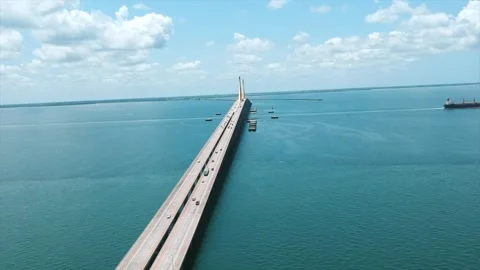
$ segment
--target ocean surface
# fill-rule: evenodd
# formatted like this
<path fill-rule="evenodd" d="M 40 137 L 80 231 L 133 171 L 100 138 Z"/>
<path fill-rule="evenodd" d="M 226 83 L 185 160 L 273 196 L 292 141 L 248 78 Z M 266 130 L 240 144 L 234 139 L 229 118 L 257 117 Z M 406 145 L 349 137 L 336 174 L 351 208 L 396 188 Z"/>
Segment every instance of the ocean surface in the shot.
<path fill-rule="evenodd" d="M 258 112 L 258 129 L 256 133 L 243 132 L 236 154 L 194 262 L 194 269 L 403 269 L 480 269 L 480 109 L 442 110 L 445 98 L 480 98 L 480 85 L 458 86 L 258 96 L 251 99 Z M 53 107 L 0 109 L 0 269 L 113 269 L 132 245 L 213 131 L 219 120 L 214 113 L 227 111 L 233 102 L 197 100 Z M 324 101 L 268 100 L 268 99 L 321 98 Z M 273 107 L 280 119 L 272 120 L 267 112 Z M 213 122 L 204 122 L 209 117 L 215 118 Z"/>

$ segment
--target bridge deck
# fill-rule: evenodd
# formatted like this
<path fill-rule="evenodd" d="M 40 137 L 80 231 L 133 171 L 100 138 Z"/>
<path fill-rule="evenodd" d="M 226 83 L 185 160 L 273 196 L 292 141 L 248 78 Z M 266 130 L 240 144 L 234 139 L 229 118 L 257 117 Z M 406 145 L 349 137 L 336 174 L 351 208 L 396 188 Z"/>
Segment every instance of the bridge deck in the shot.
<path fill-rule="evenodd" d="M 206 167 L 211 171 L 207 176 L 201 175 L 199 181 L 190 197 L 191 199 L 186 204 L 180 216 L 155 260 L 151 269 L 180 269 L 192 241 L 206 205 L 210 194 L 219 172 L 224 158 L 227 152 L 237 124 L 240 119 L 241 111 L 240 107 L 234 114 L 227 129 L 219 141 L 211 158 L 212 162 Z M 199 205 L 196 204 L 198 200 Z"/>
<path fill-rule="evenodd" d="M 180 211 L 197 180 L 204 180 L 206 185 L 201 185 L 193 191 L 198 198 L 202 197 L 200 205 L 202 210 L 199 214 L 199 219 L 209 195 L 203 195 L 210 192 L 217 174 L 220 168 L 223 158 L 239 119 L 242 109 L 244 101 L 237 100 L 232 106 L 182 177 L 161 207 L 117 267 L 117 269 L 146 269 L 151 261 L 151 259 L 161 242 L 166 236 L 176 216 Z M 189 241 L 181 241 L 182 245 L 174 244 L 175 250 L 183 250 L 183 246 L 187 243 L 189 244 L 197 226 L 192 226 L 184 227 L 185 219 L 190 224 L 199 224 L 189 220 L 193 218 L 192 216 L 191 201 L 187 201 L 182 213 L 177 221 L 181 225 L 183 229 L 176 229 L 176 223 L 172 230 L 173 235 L 172 239 L 178 239 L 177 232 L 181 233 L 188 233 L 192 235 Z M 205 167 L 211 169 L 213 166 L 214 170 L 207 177 L 210 181 L 205 181 L 202 174 Z M 173 250 L 168 247 L 172 241 L 170 236 L 168 236 L 165 247 L 169 250 Z M 188 245 L 183 256 L 177 256 L 176 261 L 182 261 L 188 249 Z M 158 259 L 154 263 L 158 265 L 164 260 Z M 210 164 L 211 159 L 216 161 Z M 200 194 L 198 190 L 204 190 Z M 162 259 L 164 255 L 161 250 Z M 222 151 L 218 150 L 222 147 Z"/>

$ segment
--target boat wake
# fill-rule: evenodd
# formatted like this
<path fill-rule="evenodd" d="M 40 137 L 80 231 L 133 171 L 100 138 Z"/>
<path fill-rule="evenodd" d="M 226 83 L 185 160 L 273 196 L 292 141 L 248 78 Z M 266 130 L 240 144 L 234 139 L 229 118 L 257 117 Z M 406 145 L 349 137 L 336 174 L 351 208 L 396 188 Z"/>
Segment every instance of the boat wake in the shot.
<path fill-rule="evenodd" d="M 87 125 L 95 125 L 116 124 L 139 123 L 171 122 L 182 121 L 206 120 L 204 117 L 193 117 L 191 118 L 181 118 L 147 119 L 118 120 L 102 121 L 94 121 L 72 122 L 55 122 L 32 124 L 14 124 L 0 125 L 0 128 L 11 128 L 34 127 L 68 126 Z M 427 111 L 443 110 L 443 107 L 438 107 L 434 108 L 419 108 L 403 109 L 381 110 L 350 111 L 330 112 L 323 112 L 301 113 L 293 113 L 277 114 L 277 116 L 287 117 L 290 116 L 306 116 L 329 115 L 353 115 L 357 114 L 380 113 L 410 112 Z M 209 117 L 213 119 L 219 119 L 223 117 Z"/>
<path fill-rule="evenodd" d="M 116 124 L 139 123 L 144 123 L 167 122 L 183 121 L 200 120 L 204 120 L 204 117 L 193 117 L 191 118 L 174 118 L 152 119 L 143 119 L 121 120 L 97 121 L 68 122 L 52 122 L 33 124 L 14 124 L 0 125 L 0 128 L 11 128 L 32 127 L 41 127 L 62 126 L 66 126 L 89 125 L 95 125 Z M 222 118 L 220 117 L 210 117 L 213 119 Z"/>
<path fill-rule="evenodd" d="M 327 115 L 353 115 L 358 114 L 379 113 L 385 113 L 406 112 L 431 111 L 439 110 L 443 110 L 443 108 L 442 107 L 437 107 L 433 108 L 420 108 L 402 109 L 380 110 L 375 110 L 355 111 L 351 111 L 329 112 L 318 112 L 306 113 L 278 114 L 280 116 L 306 116 Z"/>

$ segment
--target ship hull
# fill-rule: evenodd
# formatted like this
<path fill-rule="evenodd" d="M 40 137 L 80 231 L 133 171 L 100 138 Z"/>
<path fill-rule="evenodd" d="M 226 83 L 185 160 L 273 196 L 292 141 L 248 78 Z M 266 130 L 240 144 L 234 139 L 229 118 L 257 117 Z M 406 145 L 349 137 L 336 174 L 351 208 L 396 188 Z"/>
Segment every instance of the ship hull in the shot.
<path fill-rule="evenodd" d="M 469 108 L 480 108 L 480 103 L 476 102 L 477 103 L 468 103 L 450 104 L 444 104 L 444 108 L 447 109 L 452 109 Z"/>

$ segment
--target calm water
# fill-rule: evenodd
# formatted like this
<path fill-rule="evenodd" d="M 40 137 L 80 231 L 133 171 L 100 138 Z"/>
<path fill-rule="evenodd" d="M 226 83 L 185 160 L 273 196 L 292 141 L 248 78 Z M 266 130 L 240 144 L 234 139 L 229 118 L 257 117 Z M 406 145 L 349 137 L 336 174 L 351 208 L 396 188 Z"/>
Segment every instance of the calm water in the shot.
<path fill-rule="evenodd" d="M 321 102 L 305 101 L 251 100 L 259 110 L 258 132 L 244 134 L 209 225 L 195 264 L 198 269 L 480 269 L 480 109 L 445 111 L 441 106 L 446 97 L 480 97 L 479 85 L 473 86 L 364 91 L 266 96 L 261 98 L 324 98 Z M 202 121 L 218 112 L 226 112 L 232 102 L 210 101 L 163 102 L 32 108 L 0 109 L 0 269 L 111 269 L 115 267 L 162 203 L 218 123 Z M 275 107 L 279 120 L 272 120 L 265 111 Z"/>

